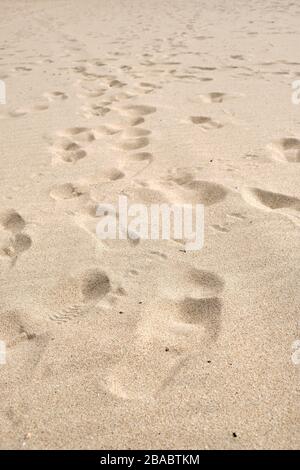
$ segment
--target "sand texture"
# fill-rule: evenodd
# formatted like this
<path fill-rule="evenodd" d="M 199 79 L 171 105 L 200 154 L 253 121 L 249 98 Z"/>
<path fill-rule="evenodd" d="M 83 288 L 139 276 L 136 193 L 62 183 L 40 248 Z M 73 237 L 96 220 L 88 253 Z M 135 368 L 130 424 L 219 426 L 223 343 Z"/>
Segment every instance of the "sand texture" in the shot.
<path fill-rule="evenodd" d="M 0 0 L 0 79 L 6 84 L 6 104 L 0 104 L 0 340 L 6 343 L 7 363 L 0 365 L 0 448 L 5 449 L 299 449 L 299 366 L 292 359 L 294 341 L 299 340 L 300 302 L 300 106 L 292 103 L 292 82 L 300 79 L 300 4 L 286 0 Z M 205 242 L 202 251 L 186 251 L 181 240 L 98 240 L 96 233 L 98 203 L 115 203 L 121 194 L 139 203 L 202 203 L 205 207 Z"/>

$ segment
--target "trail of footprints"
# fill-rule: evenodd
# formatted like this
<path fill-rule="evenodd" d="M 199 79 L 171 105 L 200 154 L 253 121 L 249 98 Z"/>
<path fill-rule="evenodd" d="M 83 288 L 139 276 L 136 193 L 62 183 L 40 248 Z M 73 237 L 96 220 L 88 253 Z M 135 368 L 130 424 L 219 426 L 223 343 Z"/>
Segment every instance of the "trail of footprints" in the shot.
<path fill-rule="evenodd" d="M 132 95 L 126 92 L 116 94 L 113 100 L 104 98 L 106 102 L 85 105 L 81 108 L 86 118 L 94 116 L 104 117 L 111 109 L 110 105 L 114 102 L 114 110 L 119 116 L 119 120 L 110 124 L 105 123 L 95 127 L 75 127 L 59 131 L 52 141 L 51 151 L 53 163 L 60 162 L 70 164 L 75 164 L 88 155 L 88 146 L 96 140 L 117 135 L 117 139 L 113 141 L 113 146 L 123 151 L 127 155 L 119 168 L 113 167 L 103 172 L 100 177 L 88 177 L 85 184 L 64 183 L 53 187 L 50 191 L 50 195 L 54 200 L 59 201 L 85 197 L 86 204 L 84 210 L 85 218 L 95 218 L 96 205 L 90 198 L 90 189 L 102 180 L 117 181 L 125 176 L 122 170 L 123 166 L 127 167 L 131 162 L 134 170 L 139 171 L 140 167 L 144 168 L 152 162 L 153 158 L 151 154 L 146 152 L 130 153 L 133 151 L 140 150 L 149 144 L 150 131 L 139 126 L 144 123 L 147 115 L 156 111 L 156 107 L 138 104 L 128 105 L 120 105 L 121 101 L 129 99 Z M 66 307 L 55 309 L 55 313 L 50 315 L 51 320 L 58 323 L 62 323 L 77 319 L 92 311 L 98 302 L 111 290 L 110 281 L 106 274 L 97 270 L 86 272 L 80 279 L 71 280 L 77 284 L 76 290 L 80 293 L 76 303 L 73 297 Z M 77 96 L 86 100 L 96 100 L 105 94 L 105 90 L 102 86 L 94 89 L 90 85 L 88 89 L 83 88 Z M 122 88 L 123 84 L 116 79 L 109 82 L 109 88 Z M 80 69 L 80 73 L 85 73 L 84 69 Z M 146 85 L 147 92 L 151 88 Z"/>
<path fill-rule="evenodd" d="M 88 219 L 95 219 L 98 186 L 102 181 L 117 185 L 120 180 L 128 178 L 125 193 L 142 202 L 171 202 L 202 203 L 208 208 L 225 200 L 232 192 L 224 185 L 202 179 L 191 169 L 173 168 L 157 182 L 138 181 L 134 179 L 152 163 L 154 158 L 147 148 L 150 144 L 151 132 L 146 126 L 147 118 L 155 112 L 157 107 L 136 103 L 136 99 L 153 91 L 161 86 L 144 79 L 142 74 L 128 66 L 121 67 L 122 75 L 98 73 L 105 64 L 98 59 L 89 64 L 82 63 L 74 67 L 74 72 L 82 77 L 74 84 L 78 99 L 82 101 L 79 112 L 80 116 L 89 119 L 99 118 L 99 125 L 66 128 L 56 133 L 51 143 L 52 163 L 77 164 L 89 155 L 89 146 L 101 139 L 110 138 L 112 147 L 123 152 L 123 157 L 100 175 L 85 178 L 85 182 L 67 182 L 50 188 L 50 197 L 57 202 L 82 199 L 84 205 L 77 220 Z M 104 387 L 111 393 L 123 399 L 155 397 L 169 382 L 189 353 L 189 345 L 201 340 L 201 347 L 208 347 L 216 342 L 220 333 L 222 316 L 222 294 L 225 283 L 217 274 L 189 266 L 173 265 L 164 253 L 151 251 L 148 257 L 159 260 L 159 280 L 172 276 L 172 282 L 169 291 L 158 279 L 157 300 L 149 300 L 144 306 L 132 344 L 126 345 L 126 355 L 118 360 L 112 370 L 108 371 Z M 78 320 L 85 315 L 98 310 L 103 299 L 108 299 L 112 295 L 118 303 L 123 294 L 122 289 L 113 287 L 113 281 L 105 271 L 95 268 L 70 277 L 60 287 L 64 300 L 63 306 L 60 295 L 53 294 L 54 304 L 49 319 L 55 323 L 62 324 Z M 300 199 L 252 187 L 241 189 L 241 196 L 247 204 L 263 210 L 276 210 L 296 217 L 300 210 Z M 15 211 L 0 214 L 0 223 L 4 232 L 9 234 L 8 243 L 1 246 L 1 255 L 10 257 L 14 263 L 19 255 L 31 247 L 31 239 L 23 231 L 26 223 Z M 284 138 L 273 142 L 268 146 L 272 157 L 283 162 L 296 163 L 300 161 L 300 141 L 296 138 Z M 194 115 L 189 118 L 190 122 L 204 131 L 223 128 L 223 123 L 204 115 Z M 198 96 L 197 101 L 215 106 L 237 96 L 219 92 L 212 92 Z M 68 96 L 63 92 L 45 93 L 45 102 L 38 104 L 35 110 L 45 110 L 53 100 L 65 100 Z M 185 75 L 171 69 L 179 64 L 175 60 L 166 60 L 159 63 L 168 67 L 168 75 L 178 79 L 192 78 L 190 72 Z M 152 68 L 157 65 L 146 53 L 141 66 L 152 69 L 158 76 L 165 72 Z M 213 224 L 212 228 L 216 231 L 226 234 L 229 230 L 227 225 Z M 139 82 L 129 87 L 124 77 L 125 72 Z M 227 216 L 242 222 L 245 217 L 239 212 L 232 212 Z M 11 116 L 20 116 L 30 111 L 21 109 L 12 111 Z M 141 275 L 139 270 L 132 269 L 129 278 Z M 199 72 L 214 70 L 210 67 L 199 67 Z M 110 120 L 110 115 L 119 116 Z M 211 78 L 200 77 L 205 81 Z"/>

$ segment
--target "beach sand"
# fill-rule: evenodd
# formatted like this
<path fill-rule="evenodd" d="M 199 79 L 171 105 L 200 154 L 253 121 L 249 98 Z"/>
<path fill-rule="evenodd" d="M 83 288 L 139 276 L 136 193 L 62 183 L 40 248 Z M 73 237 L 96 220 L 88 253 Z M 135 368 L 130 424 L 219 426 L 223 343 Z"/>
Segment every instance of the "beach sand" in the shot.
<path fill-rule="evenodd" d="M 6 348 L 6 363 L 0 365 L 0 445 L 2 449 L 299 449 L 299 358 L 296 341 L 300 339 L 300 271 L 300 105 L 292 104 L 292 82 L 300 79 L 300 6 L 290 1 L 184 0 L 26 0 L 1 0 L 0 77 L 6 88 L 6 104 L 0 104 L 0 340 Z M 121 194 L 148 207 L 152 203 L 205 204 L 205 240 L 202 250 L 186 251 L 181 240 L 99 240 L 96 233 L 98 203 L 115 203 Z"/>

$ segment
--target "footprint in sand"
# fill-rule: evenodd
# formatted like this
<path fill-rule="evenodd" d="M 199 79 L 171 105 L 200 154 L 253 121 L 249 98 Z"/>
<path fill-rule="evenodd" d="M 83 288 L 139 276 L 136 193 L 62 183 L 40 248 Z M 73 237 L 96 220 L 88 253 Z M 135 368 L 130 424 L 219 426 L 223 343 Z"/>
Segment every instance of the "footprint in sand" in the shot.
<path fill-rule="evenodd" d="M 11 382 L 16 383 L 23 380 L 32 380 L 32 377 L 49 342 L 50 338 L 48 333 L 44 331 L 40 324 L 31 318 L 31 315 L 18 310 L 1 311 L 0 339 L 6 343 L 6 359 L 7 367 L 2 371 L 5 382 Z"/>
<path fill-rule="evenodd" d="M 50 102 L 58 100 L 65 100 L 69 97 L 68 96 L 66 93 L 59 91 L 56 91 L 52 92 L 45 92 L 43 96 Z"/>
<path fill-rule="evenodd" d="M 8 110 L 8 115 L 12 117 L 21 117 L 26 115 L 27 113 L 28 115 L 29 110 L 25 108 L 16 108 L 16 109 L 9 111 Z"/>
<path fill-rule="evenodd" d="M 55 185 L 50 191 L 50 195 L 53 199 L 58 200 L 71 199 L 79 197 L 88 193 L 88 189 L 85 187 L 80 185 L 76 185 L 71 183 L 64 183 L 59 185 Z"/>
<path fill-rule="evenodd" d="M 43 111 L 48 109 L 49 107 L 50 106 L 46 103 L 41 103 L 39 104 L 35 105 L 29 109 L 31 110 L 29 111 Z"/>
<path fill-rule="evenodd" d="M 153 282 L 152 291 L 152 299 L 142 302 L 141 313 L 141 318 L 137 325 L 137 330 L 132 342 L 123 350 L 119 360 L 109 372 L 104 385 L 112 394 L 122 399 L 137 399 L 146 400 L 153 399 L 169 385 L 189 356 L 197 351 L 204 351 L 212 347 L 217 340 L 221 330 L 222 301 L 220 295 L 224 288 L 224 282 L 222 278 L 209 271 L 196 269 L 184 264 L 172 265 L 168 262 L 164 262 L 164 258 L 160 257 L 161 261 L 156 268 L 155 281 L 151 279 L 152 273 L 148 271 L 148 281 Z M 166 278 L 171 278 L 171 282 L 167 284 L 161 281 Z"/>
<path fill-rule="evenodd" d="M 116 181 L 125 177 L 125 174 L 119 168 L 111 167 L 110 168 L 104 169 L 100 171 L 96 172 L 89 176 L 86 176 L 80 180 L 84 183 L 84 184 L 94 186 L 98 185 L 100 183 L 112 182 Z"/>
<path fill-rule="evenodd" d="M 54 311 L 50 316 L 50 320 L 59 323 L 67 322 L 92 312 L 97 303 L 107 295 L 111 290 L 111 283 L 110 279 L 106 273 L 96 268 L 92 268 L 76 275 L 72 276 L 68 279 L 61 282 L 57 287 L 53 293 L 53 298 L 52 305 L 49 307 Z"/>
<path fill-rule="evenodd" d="M 120 130 L 125 128 L 137 126 L 144 123 L 145 121 L 144 117 L 140 116 L 126 116 L 122 115 L 119 119 L 116 119 L 115 125 L 119 127 Z"/>
<path fill-rule="evenodd" d="M 27 108 L 17 108 L 8 111 L 8 115 L 15 118 L 22 117 L 28 114 L 30 114 L 34 112 L 44 111 L 48 109 L 49 107 L 49 103 L 47 102 L 41 102 Z"/>
<path fill-rule="evenodd" d="M 126 100 L 129 100 L 136 97 L 137 96 L 136 94 L 123 91 L 122 92 L 114 93 L 109 95 L 109 100 L 110 98 L 111 102 L 118 102 Z"/>
<path fill-rule="evenodd" d="M 128 127 L 122 131 L 121 136 L 123 138 L 137 138 L 147 136 L 151 134 L 151 131 L 147 129 L 145 129 L 138 127 Z"/>
<path fill-rule="evenodd" d="M 300 225 L 300 218 L 299 214 L 300 210 L 300 199 L 290 196 L 279 193 L 263 190 L 259 188 L 247 187 L 242 190 L 241 194 L 245 201 L 249 204 L 257 208 L 264 210 L 270 211 L 274 211 L 278 213 L 286 216 L 290 218 L 296 225 Z"/>
<path fill-rule="evenodd" d="M 156 107 L 152 106 L 142 105 L 129 105 L 125 106 L 121 107 L 123 108 L 118 108 L 119 111 L 124 114 L 133 117 L 139 117 L 148 115 L 153 113 L 156 112 Z"/>
<path fill-rule="evenodd" d="M 86 157 L 87 153 L 82 147 L 73 140 L 66 137 L 56 137 L 52 145 L 53 163 L 59 162 L 70 163 L 74 164 L 83 158 Z"/>
<path fill-rule="evenodd" d="M 300 140 L 296 138 L 291 137 L 289 138 L 284 138 L 277 140 L 273 141 L 272 143 L 268 145 L 268 148 L 271 152 L 272 157 L 277 160 L 286 162 L 291 163 L 300 163 Z"/>
<path fill-rule="evenodd" d="M 223 123 L 222 125 L 220 122 L 212 120 L 210 117 L 202 116 L 191 116 L 190 119 L 192 123 L 198 125 L 201 129 L 205 131 L 213 129 L 217 129 L 223 127 Z"/>
<path fill-rule="evenodd" d="M 226 97 L 227 96 L 225 93 L 219 92 L 211 92 L 209 93 L 200 95 L 200 98 L 203 103 L 222 103 Z"/>
<path fill-rule="evenodd" d="M 111 103 L 98 104 L 84 105 L 81 108 L 80 114 L 84 117 L 88 119 L 94 117 L 94 116 L 98 117 L 102 117 L 109 113 L 112 109 L 107 105 Z"/>
<path fill-rule="evenodd" d="M 8 209 L 1 212 L 0 215 L 0 256 L 6 257 L 10 258 L 12 265 L 15 265 L 19 256 L 26 251 L 31 248 L 32 242 L 30 236 L 23 232 L 24 227 L 25 229 L 26 224 L 22 216 L 13 209 Z"/>
<path fill-rule="evenodd" d="M 269 191 L 263 190 L 259 188 L 253 188 L 245 188 L 242 192 L 242 196 L 244 197 L 245 201 L 254 206 L 263 209 L 268 210 L 287 209 L 291 209 L 298 212 L 300 211 L 300 200 L 294 197 L 282 194 Z"/>
<path fill-rule="evenodd" d="M 3 229 L 11 231 L 13 233 L 17 233 L 21 231 L 25 228 L 26 223 L 22 216 L 13 209 L 8 209 L 6 210 L 1 212 L 0 215 L 0 225 Z"/>
<path fill-rule="evenodd" d="M 214 231 L 223 233 L 227 233 L 231 230 L 229 228 L 224 225 L 225 226 L 223 226 L 219 224 L 213 224 L 210 226 Z"/>
<path fill-rule="evenodd" d="M 77 97 L 81 99 L 92 98 L 97 98 L 104 95 L 105 91 L 105 89 L 101 88 L 97 88 L 92 90 L 85 89 L 81 91 L 81 92 L 77 94 Z"/>
<path fill-rule="evenodd" d="M 149 143 L 149 139 L 146 137 L 138 137 L 134 138 L 127 138 L 129 139 L 124 138 L 120 139 L 120 140 L 117 145 L 117 147 L 123 150 L 128 151 L 137 150 L 145 147 L 150 144 Z"/>
<path fill-rule="evenodd" d="M 117 134 L 122 131 L 121 130 L 120 128 L 115 126 L 116 125 L 101 125 L 94 128 L 94 136 L 95 134 L 96 138 L 100 138 L 104 136 L 108 136 Z"/>
<path fill-rule="evenodd" d="M 119 140 L 116 147 L 126 151 L 138 150 L 143 148 L 149 145 L 149 140 L 148 136 L 152 133 L 150 130 L 141 128 L 136 126 L 136 122 L 132 122 L 130 126 L 126 127 L 122 132 Z M 127 116 L 131 119 L 138 120 L 139 123 L 141 119 L 144 121 L 143 117 L 156 111 L 156 108 L 154 107 L 143 105 L 129 105 L 116 110 L 120 113 Z"/>
<path fill-rule="evenodd" d="M 238 93 L 232 94 L 228 94 L 221 92 L 209 92 L 211 93 L 203 94 L 199 95 L 200 100 L 204 103 L 221 103 L 225 101 L 225 100 L 232 99 L 240 97 L 243 97 L 244 95 Z"/>
<path fill-rule="evenodd" d="M 110 81 L 108 85 L 109 85 L 110 88 L 121 88 L 127 85 L 125 84 L 127 83 L 121 82 L 121 81 L 117 79 L 114 79 Z"/>
<path fill-rule="evenodd" d="M 143 91 L 145 94 L 151 93 L 156 89 L 161 89 L 162 87 L 158 85 L 152 83 L 146 82 L 140 82 L 139 85 L 140 89 L 141 87 Z"/>
<path fill-rule="evenodd" d="M 58 132 L 57 134 L 63 137 L 70 138 L 77 143 L 79 142 L 87 143 L 91 142 L 95 140 L 95 136 L 92 129 L 91 128 L 83 127 L 71 127 L 73 128 L 68 128 Z"/>
<path fill-rule="evenodd" d="M 229 190 L 222 185 L 217 183 L 199 179 L 192 170 L 187 170 L 179 168 L 174 168 L 169 174 L 163 183 L 166 189 L 166 191 L 170 200 L 176 202 L 197 203 L 202 204 L 205 206 L 210 206 L 216 204 L 221 201 L 224 200 L 229 192 Z"/>
<path fill-rule="evenodd" d="M 121 168 L 128 176 L 132 178 L 139 175 L 141 173 L 154 161 L 153 155 L 149 152 L 139 152 L 131 154 L 126 154 L 122 160 L 121 164 Z"/>

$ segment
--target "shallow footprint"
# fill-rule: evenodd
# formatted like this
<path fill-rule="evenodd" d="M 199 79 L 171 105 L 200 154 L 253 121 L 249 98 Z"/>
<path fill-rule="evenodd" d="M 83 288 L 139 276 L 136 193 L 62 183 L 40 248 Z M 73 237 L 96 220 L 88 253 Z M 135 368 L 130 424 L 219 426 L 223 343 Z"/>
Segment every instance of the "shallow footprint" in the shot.
<path fill-rule="evenodd" d="M 152 154 L 148 152 L 137 152 L 139 153 L 128 154 L 130 155 L 127 154 L 123 161 L 122 168 L 126 172 L 130 172 L 130 177 L 134 177 L 141 173 L 142 172 L 153 162 L 154 158 Z"/>
<path fill-rule="evenodd" d="M 179 200 L 189 203 L 195 203 L 202 204 L 205 206 L 210 206 L 215 204 L 225 199 L 228 193 L 228 191 L 224 186 L 217 183 L 212 182 L 203 180 L 194 180 L 190 181 L 188 180 L 185 182 L 176 182 L 179 188 L 178 192 L 178 196 Z M 181 188 L 183 191 L 182 193 Z"/>
<path fill-rule="evenodd" d="M 7 257 L 11 259 L 12 267 L 17 261 L 18 257 L 24 252 L 31 248 L 32 242 L 31 238 L 27 234 L 23 233 L 16 233 L 15 235 L 5 238 L 7 239 L 0 238 L 0 256 Z"/>
<path fill-rule="evenodd" d="M 267 146 L 271 150 L 273 158 L 281 161 L 285 161 L 291 163 L 300 163 L 300 140 L 296 138 L 281 138 L 283 139 L 276 140 Z"/>
<path fill-rule="evenodd" d="M 106 378 L 104 386 L 111 394 L 120 399 L 127 400 L 148 400 L 155 399 L 156 395 L 165 388 L 176 372 L 178 368 L 178 358 L 177 354 L 168 353 L 163 345 L 157 345 L 157 347 L 150 350 L 146 348 L 131 353 L 122 358 L 119 363 L 113 366 Z"/>
<path fill-rule="evenodd" d="M 226 96 L 226 94 L 221 92 L 210 92 L 212 93 L 204 94 L 200 95 L 200 99 L 205 103 L 222 103 L 224 100 Z"/>
<path fill-rule="evenodd" d="M 11 233 L 16 233 L 22 231 L 26 225 L 25 221 L 20 214 L 13 209 L 9 209 L 2 211 L 0 214 L 0 224 L 4 229 L 13 232 Z"/>
<path fill-rule="evenodd" d="M 222 301 L 217 297 L 197 299 L 189 297 L 187 297 L 181 302 L 180 309 L 181 313 L 185 322 L 193 324 L 199 324 L 203 325 L 208 336 L 212 340 L 216 340 L 220 331 L 221 321 Z"/>
<path fill-rule="evenodd" d="M 82 149 L 80 145 L 75 142 L 65 138 L 57 139 L 53 148 L 54 157 L 53 158 L 54 162 L 60 160 L 66 163 L 75 163 L 86 156 L 86 151 Z"/>
<path fill-rule="evenodd" d="M 292 209 L 296 211 L 300 211 L 300 200 L 294 197 L 282 194 L 264 190 L 257 188 L 250 187 L 242 189 L 242 195 L 246 202 L 256 207 L 269 210 L 284 209 Z"/>
<path fill-rule="evenodd" d="M 53 199 L 57 200 L 70 199 L 82 196 L 88 192 L 87 188 L 83 187 L 84 186 L 75 185 L 71 183 L 64 183 L 59 185 L 55 185 L 50 191 L 50 195 Z"/>
<path fill-rule="evenodd" d="M 147 136 L 151 134 L 151 132 L 150 130 L 137 127 L 130 127 L 122 131 L 122 137 L 128 138 L 132 138 L 141 137 Z"/>
<path fill-rule="evenodd" d="M 206 130 L 215 129 L 223 127 L 223 126 L 220 122 L 212 120 L 210 117 L 202 116 L 193 116 L 189 118 L 193 124 L 199 125 L 200 128 L 204 130 Z"/>
<path fill-rule="evenodd" d="M 138 138 L 127 139 L 123 139 L 119 142 L 117 146 L 122 149 L 128 151 L 133 150 L 137 150 L 146 147 L 149 143 L 149 139 L 146 137 L 136 137 Z"/>
<path fill-rule="evenodd" d="M 121 111 L 131 116 L 138 116 L 136 117 L 147 115 L 156 112 L 156 107 L 144 105 L 131 105 L 129 106 L 128 106 L 121 108 Z"/>
<path fill-rule="evenodd" d="M 32 380 L 32 375 L 38 365 L 50 339 L 48 333 L 44 331 L 42 325 L 32 319 L 31 315 L 18 310 L 10 310 L 10 311 L 1 312 L 0 339 L 5 342 L 6 346 L 7 360 L 9 367 L 3 369 L 3 374 L 5 374 L 5 381 L 11 381 L 15 383 L 24 379 Z"/>
<path fill-rule="evenodd" d="M 111 284 L 110 279 L 106 273 L 96 268 L 92 268 L 69 278 L 60 284 L 57 291 L 54 294 L 54 305 L 57 304 L 56 309 L 60 308 L 57 312 L 52 313 L 49 319 L 59 323 L 63 323 L 74 319 L 90 312 L 97 302 L 106 296 L 111 291 Z M 61 308 L 61 304 L 62 300 L 66 304 Z"/>

